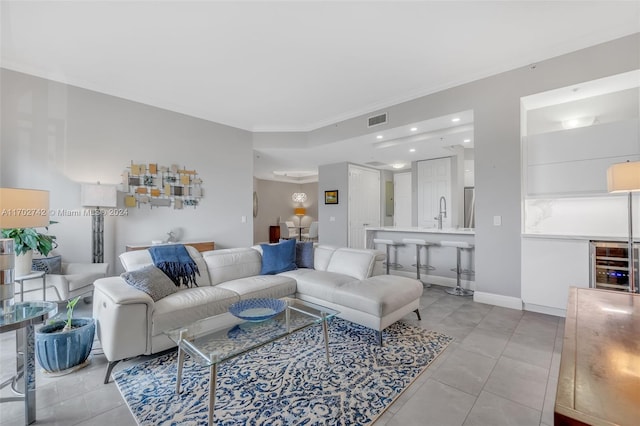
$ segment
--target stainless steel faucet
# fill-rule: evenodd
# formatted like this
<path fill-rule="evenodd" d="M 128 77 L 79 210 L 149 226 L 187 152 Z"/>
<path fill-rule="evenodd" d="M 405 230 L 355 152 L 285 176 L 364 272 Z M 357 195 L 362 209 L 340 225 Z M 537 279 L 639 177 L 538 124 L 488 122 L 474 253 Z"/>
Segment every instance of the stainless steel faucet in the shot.
<path fill-rule="evenodd" d="M 438 216 L 434 218 L 438 221 L 438 229 L 442 230 L 442 219 L 447 217 L 446 198 L 443 196 L 441 196 L 439 202 L 439 212 Z"/>

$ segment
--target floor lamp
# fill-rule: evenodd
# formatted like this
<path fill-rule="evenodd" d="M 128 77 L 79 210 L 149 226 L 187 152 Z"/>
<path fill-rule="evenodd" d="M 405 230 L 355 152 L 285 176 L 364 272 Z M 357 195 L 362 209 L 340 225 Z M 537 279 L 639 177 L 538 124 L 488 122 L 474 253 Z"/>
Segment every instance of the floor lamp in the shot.
<path fill-rule="evenodd" d="M 49 192 L 40 190 L 5 188 L 0 188 L 0 229 L 28 228 L 45 227 L 49 225 Z M 0 309 L 3 314 L 13 313 L 15 284 L 14 279 L 15 251 L 14 241 L 12 238 L 0 239 Z"/>
<path fill-rule="evenodd" d="M 306 209 L 303 207 L 299 207 L 294 209 L 294 214 L 299 217 L 299 231 L 298 238 L 301 239 L 302 237 L 302 226 L 301 222 L 302 218 L 306 213 Z"/>
<path fill-rule="evenodd" d="M 108 207 L 117 207 L 117 191 L 116 186 L 110 185 L 102 185 L 98 182 L 97 184 L 82 184 L 81 189 L 81 203 L 83 207 L 88 207 L 93 208 L 92 214 L 92 263 L 104 263 L 104 217 L 105 213 L 101 208 Z"/>
<path fill-rule="evenodd" d="M 608 192 L 613 193 L 628 192 L 628 236 L 629 290 L 631 292 L 637 292 L 634 255 L 633 246 L 633 226 L 632 203 L 632 192 L 636 191 L 640 191 L 640 162 L 627 162 L 623 163 L 617 163 L 610 166 L 607 171 L 607 182 Z"/>

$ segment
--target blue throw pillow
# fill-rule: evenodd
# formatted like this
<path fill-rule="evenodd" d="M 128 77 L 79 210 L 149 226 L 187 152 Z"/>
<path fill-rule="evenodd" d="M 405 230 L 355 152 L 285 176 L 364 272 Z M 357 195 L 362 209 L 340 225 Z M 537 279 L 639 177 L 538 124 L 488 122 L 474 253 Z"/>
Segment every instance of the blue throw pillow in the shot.
<path fill-rule="evenodd" d="M 298 242 L 296 245 L 296 257 L 295 261 L 298 268 L 305 268 L 314 269 L 313 242 Z"/>
<path fill-rule="evenodd" d="M 261 244 L 262 252 L 262 264 L 260 274 L 263 275 L 270 275 L 291 270 L 298 269 L 295 262 L 296 248 L 296 240 L 292 239 L 276 244 Z"/>

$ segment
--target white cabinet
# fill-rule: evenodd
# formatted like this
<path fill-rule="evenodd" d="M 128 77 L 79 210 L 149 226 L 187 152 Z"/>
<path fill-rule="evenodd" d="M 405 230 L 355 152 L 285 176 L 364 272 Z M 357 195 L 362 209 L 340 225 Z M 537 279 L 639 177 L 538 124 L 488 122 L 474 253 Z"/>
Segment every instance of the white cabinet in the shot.
<path fill-rule="evenodd" d="M 636 161 L 640 159 L 639 124 L 638 119 L 633 119 L 568 130 L 538 134 L 527 137 L 525 153 L 526 159 L 526 196 L 571 195 L 606 193 L 606 171 L 609 165 L 629 160 Z"/>
<path fill-rule="evenodd" d="M 554 238 L 522 238 L 521 295 L 526 310 L 564 316 L 568 299 L 569 287 L 589 287 L 589 272 L 590 268 L 589 255 L 589 241 Z"/>
<path fill-rule="evenodd" d="M 418 217 L 417 226 L 427 228 L 433 228 L 437 226 L 438 221 L 436 218 L 440 214 L 441 196 L 445 199 L 442 203 L 443 212 L 446 212 L 446 218 L 443 214 L 442 225 L 443 229 L 452 227 L 452 210 L 453 206 L 452 197 L 452 161 L 451 157 L 421 161 L 417 162 L 417 203 L 418 201 L 417 211 Z"/>
<path fill-rule="evenodd" d="M 349 198 L 348 202 L 349 234 L 348 246 L 352 248 L 364 248 L 365 236 L 365 227 L 372 226 L 380 226 L 381 208 L 381 192 L 380 173 L 378 170 L 361 167 L 349 164 L 348 171 Z"/>

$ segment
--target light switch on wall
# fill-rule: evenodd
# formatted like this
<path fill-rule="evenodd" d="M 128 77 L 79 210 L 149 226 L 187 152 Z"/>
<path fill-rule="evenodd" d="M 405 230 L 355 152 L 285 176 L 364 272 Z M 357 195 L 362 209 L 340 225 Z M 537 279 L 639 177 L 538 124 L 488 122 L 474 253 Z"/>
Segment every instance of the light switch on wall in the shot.
<path fill-rule="evenodd" d="M 247 221 L 247 217 L 245 216 L 241 216 L 241 221 L 242 223 L 246 223 Z"/>
<path fill-rule="evenodd" d="M 496 226 L 501 226 L 502 220 L 502 219 L 500 215 L 495 215 L 497 216 L 493 216 L 493 225 Z"/>
<path fill-rule="evenodd" d="M 333 216 L 332 215 L 329 219 L 330 222 L 335 222 L 335 217 Z"/>

